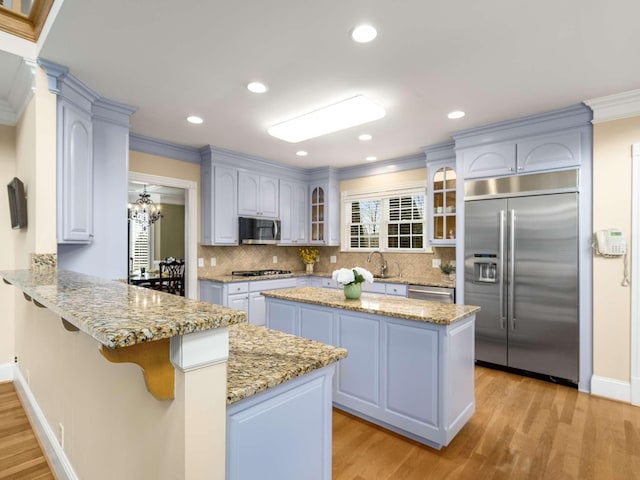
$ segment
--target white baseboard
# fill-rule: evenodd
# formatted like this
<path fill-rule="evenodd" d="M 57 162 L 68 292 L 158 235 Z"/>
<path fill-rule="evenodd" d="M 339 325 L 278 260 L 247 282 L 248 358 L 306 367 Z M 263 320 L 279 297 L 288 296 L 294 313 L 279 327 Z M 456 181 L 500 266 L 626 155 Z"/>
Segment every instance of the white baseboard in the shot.
<path fill-rule="evenodd" d="M 13 381 L 14 377 L 14 364 L 12 363 L 7 363 L 5 364 L 0 364 L 0 382 Z"/>
<path fill-rule="evenodd" d="M 593 375 L 591 381 L 591 394 L 627 403 L 631 403 L 631 385 L 629 382 L 625 382 L 615 379 Z"/>
<path fill-rule="evenodd" d="M 57 479 L 62 480 L 79 480 L 73 469 L 64 451 L 59 444 L 55 434 L 49 425 L 43 412 L 39 406 L 26 381 L 17 367 L 13 366 L 13 373 L 14 384 L 33 429 L 35 434 L 38 438 L 51 467 Z"/>
<path fill-rule="evenodd" d="M 631 403 L 636 406 L 640 406 L 640 377 L 632 377 L 631 382 Z"/>

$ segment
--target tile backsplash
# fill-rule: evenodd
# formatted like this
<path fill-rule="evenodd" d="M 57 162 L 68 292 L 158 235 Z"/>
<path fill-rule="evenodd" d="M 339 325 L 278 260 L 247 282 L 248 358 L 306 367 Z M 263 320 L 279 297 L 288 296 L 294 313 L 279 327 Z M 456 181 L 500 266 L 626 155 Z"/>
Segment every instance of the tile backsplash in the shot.
<path fill-rule="evenodd" d="M 216 246 L 198 246 L 198 258 L 203 258 L 205 267 L 198 267 L 198 275 L 206 276 L 226 275 L 235 270 L 275 269 L 297 271 L 303 271 L 305 266 L 299 255 L 299 247 L 263 245 L 246 245 L 234 247 Z M 418 277 L 436 280 L 440 279 L 440 269 L 432 267 L 432 259 L 439 258 L 444 263 L 455 260 L 455 248 L 434 248 L 434 253 L 383 253 L 388 265 L 387 275 L 394 276 Z M 316 247 L 319 251 L 319 260 L 315 266 L 315 272 L 331 274 L 335 269 L 361 266 L 376 274 L 380 272 L 380 256 L 374 255 L 370 263 L 366 262 L 369 253 L 340 252 L 340 247 Z M 336 263 L 330 263 L 330 256 L 336 256 Z M 216 266 L 211 266 L 211 258 L 215 258 Z M 278 263 L 273 262 L 275 256 Z"/>

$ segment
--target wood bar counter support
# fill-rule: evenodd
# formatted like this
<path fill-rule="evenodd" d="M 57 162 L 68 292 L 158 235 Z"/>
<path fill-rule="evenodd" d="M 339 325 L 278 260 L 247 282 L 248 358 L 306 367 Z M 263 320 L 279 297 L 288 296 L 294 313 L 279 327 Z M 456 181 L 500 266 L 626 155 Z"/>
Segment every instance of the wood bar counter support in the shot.
<path fill-rule="evenodd" d="M 173 400 L 175 397 L 175 373 L 174 368 L 170 361 L 170 343 L 169 339 L 162 339 L 154 342 L 136 344 L 129 347 L 115 349 L 111 349 L 101 346 L 100 353 L 109 361 L 113 363 L 134 363 L 138 365 L 142 368 L 145 382 L 148 390 L 153 396 L 159 400 Z"/>

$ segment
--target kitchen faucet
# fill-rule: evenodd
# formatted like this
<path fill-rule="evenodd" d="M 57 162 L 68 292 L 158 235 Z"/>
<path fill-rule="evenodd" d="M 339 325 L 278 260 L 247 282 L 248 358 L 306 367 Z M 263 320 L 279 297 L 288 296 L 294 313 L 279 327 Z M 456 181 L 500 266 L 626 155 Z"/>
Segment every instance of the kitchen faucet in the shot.
<path fill-rule="evenodd" d="M 380 277 L 383 278 L 385 277 L 385 273 L 387 268 L 387 263 L 383 256 L 381 252 L 376 250 L 370 253 L 367 258 L 367 263 L 371 263 L 371 258 L 373 254 L 379 254 L 381 258 L 381 270 Z"/>

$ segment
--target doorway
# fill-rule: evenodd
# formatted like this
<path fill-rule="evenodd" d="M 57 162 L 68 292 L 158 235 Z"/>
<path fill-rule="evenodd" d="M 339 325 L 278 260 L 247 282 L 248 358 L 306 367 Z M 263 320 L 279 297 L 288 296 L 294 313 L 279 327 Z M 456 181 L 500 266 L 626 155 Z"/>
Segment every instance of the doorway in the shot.
<path fill-rule="evenodd" d="M 177 256 L 182 252 L 185 263 L 185 294 L 187 298 L 197 299 L 197 183 L 192 181 L 135 172 L 129 172 L 129 203 L 134 203 L 145 186 L 155 204 L 161 204 L 161 211 L 166 217 L 167 222 L 163 225 L 164 217 L 153 224 L 145 235 L 138 239 L 139 251 L 131 250 L 136 248 L 136 236 L 130 227 L 129 233 L 130 239 L 128 246 L 128 270 L 139 270 L 144 263 L 146 255 L 148 268 L 154 269 L 158 261 L 167 257 L 181 258 Z M 180 240 L 176 234 L 176 225 L 182 225 L 183 236 Z M 143 249 L 146 243 L 147 252 Z"/>

